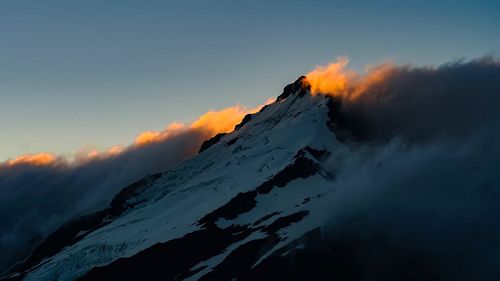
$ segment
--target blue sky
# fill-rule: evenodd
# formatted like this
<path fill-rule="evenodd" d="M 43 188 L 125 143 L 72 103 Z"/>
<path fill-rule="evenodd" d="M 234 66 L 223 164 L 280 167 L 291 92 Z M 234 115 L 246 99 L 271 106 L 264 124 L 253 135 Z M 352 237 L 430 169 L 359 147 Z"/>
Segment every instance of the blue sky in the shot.
<path fill-rule="evenodd" d="M 64 154 L 89 146 L 104 149 L 112 145 L 130 143 L 138 133 L 147 130 L 160 130 L 173 121 L 189 122 L 210 109 L 219 109 L 239 103 L 251 107 L 261 104 L 269 97 L 276 96 L 286 84 L 320 64 L 325 64 L 339 56 L 348 56 L 354 69 L 360 70 L 367 64 L 390 59 L 399 63 L 436 64 L 459 58 L 473 58 L 484 55 L 500 55 L 500 1 L 199 1 L 125 1 L 0 1 L 0 161 L 23 154 L 46 151 Z"/>

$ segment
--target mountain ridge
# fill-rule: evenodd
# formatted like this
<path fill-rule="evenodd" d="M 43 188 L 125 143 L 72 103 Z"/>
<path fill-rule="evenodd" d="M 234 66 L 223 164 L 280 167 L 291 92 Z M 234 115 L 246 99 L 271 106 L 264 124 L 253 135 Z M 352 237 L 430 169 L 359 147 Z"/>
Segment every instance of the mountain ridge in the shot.
<path fill-rule="evenodd" d="M 232 133 L 218 136 L 198 155 L 164 172 L 154 174 L 118 192 L 107 211 L 78 220 L 61 229 L 52 249 L 31 259 L 25 270 L 12 274 L 10 279 L 41 280 L 330 280 L 496 280 L 500 273 L 497 266 L 499 237 L 498 214 L 498 124 L 498 61 L 484 59 L 465 63 L 461 62 L 434 68 L 390 66 L 382 78 L 376 70 L 347 88 L 324 95 L 308 88 L 307 79 L 301 79 L 287 86 L 275 102 L 245 119 Z"/>
<path fill-rule="evenodd" d="M 228 201 L 221 200 L 218 206 L 191 223 L 200 229 L 186 233 L 177 239 L 188 239 L 192 236 L 195 240 L 211 242 L 202 238 L 206 236 L 221 239 L 231 233 L 230 237 L 237 235 L 238 239 L 229 241 L 237 242 L 262 233 L 267 235 L 265 242 L 275 246 L 281 243 L 278 231 L 302 220 L 309 215 L 309 210 L 301 210 L 280 216 L 283 210 L 277 210 L 261 215 L 249 224 L 237 224 L 233 227 L 223 228 L 217 225 L 219 221 L 233 220 L 254 210 L 261 197 L 267 197 L 276 188 L 284 188 L 288 183 L 316 175 L 320 170 L 320 158 L 329 152 L 324 146 L 312 147 L 317 140 L 324 141 L 321 136 L 312 142 L 308 141 L 303 145 L 296 146 L 281 156 L 282 163 L 273 167 L 266 163 L 257 170 L 262 173 L 265 169 L 277 170 L 262 178 L 261 182 L 248 190 L 241 190 L 228 197 Z M 236 157 L 225 164 L 230 166 L 241 165 L 237 162 L 248 156 L 244 152 L 260 145 L 268 146 L 266 153 L 272 153 L 276 149 L 282 149 L 273 142 L 270 137 L 278 139 L 280 143 L 289 146 L 289 139 L 281 139 L 272 133 L 278 127 L 289 135 L 294 135 L 297 130 L 292 125 L 283 123 L 292 123 L 302 119 L 299 115 L 308 113 L 306 127 L 311 121 L 316 123 L 320 117 L 324 121 L 317 127 L 322 133 L 334 138 L 327 125 L 328 101 L 330 97 L 306 95 L 310 88 L 302 75 L 294 82 L 285 87 L 274 103 L 263 107 L 259 112 L 245 116 L 240 124 L 236 125 L 233 132 L 226 134 L 219 134 L 204 142 L 197 158 L 220 158 L 214 150 L 224 151 L 228 154 L 241 154 L 240 158 Z M 113 199 L 106 209 L 69 222 L 60 228 L 39 245 L 30 257 L 20 268 L 21 275 L 29 280 L 36 277 L 40 272 L 68 281 L 78 276 L 68 276 L 58 270 L 56 264 L 48 265 L 65 251 L 77 248 L 81 241 L 121 219 L 150 202 L 159 202 L 167 193 L 164 183 L 173 180 L 177 182 L 171 184 L 173 189 L 182 184 L 178 180 L 178 176 L 185 182 L 190 180 L 181 173 L 169 171 L 151 175 L 122 189 Z M 98 263 L 86 269 L 86 273 L 80 276 L 81 280 L 105 279 L 105 268 L 111 272 L 113 267 L 124 268 L 116 264 L 125 263 L 119 253 L 117 259 L 111 258 L 110 263 Z M 186 262 L 183 272 L 173 272 L 172 279 L 179 274 L 186 276 L 198 273 L 191 268 L 211 257 L 213 253 L 190 263 Z M 197 173 L 204 174 L 214 163 L 212 159 L 192 176 L 196 177 Z M 135 260 L 135 256 L 151 252 L 152 247 L 147 247 L 128 258 Z M 201 183 L 205 186 L 209 186 L 221 179 L 217 178 Z M 218 252 L 219 256 L 230 245 L 222 243 Z M 261 140 L 260 144 L 247 145 L 257 137 Z M 311 200 L 310 198 L 299 198 L 305 204 Z M 322 109 L 321 114 L 314 110 L 313 105 Z M 184 162 L 176 169 L 187 169 Z M 175 239 L 159 243 L 174 244 Z M 252 131 L 262 131 L 264 138 L 258 133 Z M 233 184 L 238 185 L 240 180 L 234 180 Z M 130 273 L 120 277 L 134 276 Z M 322 177 L 331 177 L 324 172 Z M 189 254 L 190 249 L 181 249 Z M 268 246 L 267 251 L 275 248 Z M 310 128 L 311 136 L 315 134 Z M 50 275 L 50 271 L 58 273 Z M 169 276 L 162 272 L 163 277 Z M 257 154 L 252 157 L 262 157 Z M 305 101 L 298 102 L 306 97 Z M 266 222 L 270 225 L 261 225 Z"/>

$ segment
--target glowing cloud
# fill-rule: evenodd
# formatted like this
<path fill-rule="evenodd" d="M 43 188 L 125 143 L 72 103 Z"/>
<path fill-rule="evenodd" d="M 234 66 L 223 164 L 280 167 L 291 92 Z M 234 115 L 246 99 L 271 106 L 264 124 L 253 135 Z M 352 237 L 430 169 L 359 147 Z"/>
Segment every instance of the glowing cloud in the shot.
<path fill-rule="evenodd" d="M 122 153 L 126 148 L 120 145 L 116 145 L 104 151 L 99 151 L 96 149 L 83 149 L 74 155 L 72 163 L 75 164 L 80 164 L 85 163 L 89 161 L 108 158 L 111 157 L 116 156 Z M 65 162 L 68 163 L 68 161 Z"/>
<path fill-rule="evenodd" d="M 264 104 L 251 109 L 238 105 L 233 106 L 217 111 L 211 110 L 202 115 L 188 126 L 182 123 L 174 122 L 169 125 L 162 131 L 146 131 L 139 134 L 135 139 L 132 145 L 126 147 L 119 145 L 114 146 L 105 151 L 101 151 L 91 148 L 83 148 L 70 157 L 58 157 L 50 153 L 44 153 L 23 155 L 11 160 L 0 163 L 0 167 L 9 167 L 19 165 L 43 166 L 52 165 L 59 161 L 62 164 L 76 166 L 83 164 L 87 164 L 89 161 L 107 159 L 105 158 L 115 157 L 125 152 L 135 148 L 165 141 L 169 139 L 194 130 L 201 134 L 202 138 L 209 138 L 219 133 L 226 133 L 231 132 L 238 123 L 240 123 L 245 115 L 257 112 L 263 107 L 275 101 L 275 98 L 269 98 Z"/>
<path fill-rule="evenodd" d="M 196 129 L 203 129 L 207 131 L 212 134 L 221 133 L 225 133 L 229 132 L 233 130 L 235 125 L 239 123 L 246 114 L 250 113 L 250 111 L 239 105 L 238 105 L 218 111 L 210 111 L 204 114 L 190 125 L 191 128 Z"/>
<path fill-rule="evenodd" d="M 318 66 L 306 75 L 305 82 L 309 83 L 311 87 L 311 95 L 322 94 L 350 99 L 355 99 L 364 93 L 371 86 L 384 80 L 393 70 L 395 66 L 391 63 L 384 63 L 377 65 L 368 66 L 363 74 L 346 68 L 349 62 L 348 58 L 344 57 L 341 57 L 326 66 Z"/>
<path fill-rule="evenodd" d="M 210 111 L 204 114 L 190 125 L 191 128 L 196 129 L 202 128 L 208 131 L 212 135 L 219 133 L 227 133 L 232 131 L 236 125 L 241 122 L 245 115 L 255 113 L 262 109 L 264 106 L 274 102 L 276 98 L 269 98 L 264 104 L 256 107 L 257 108 L 248 109 L 240 105 L 229 107 L 219 111 Z"/>
<path fill-rule="evenodd" d="M 139 146 L 154 142 L 162 141 L 172 136 L 185 131 L 185 125 L 181 123 L 174 122 L 169 125 L 165 130 L 161 131 L 146 131 L 142 133 L 137 136 L 134 142 L 134 145 Z"/>
<path fill-rule="evenodd" d="M 40 153 L 36 154 L 33 154 L 23 155 L 11 160 L 4 162 L 7 166 L 26 165 L 41 166 L 46 165 L 50 165 L 55 163 L 57 159 L 56 156 L 50 153 Z"/>
<path fill-rule="evenodd" d="M 119 145 L 114 145 L 116 146 L 113 146 L 106 151 L 107 156 L 108 155 L 112 155 L 111 156 L 120 154 L 122 151 L 123 153 L 124 147 Z"/>
<path fill-rule="evenodd" d="M 189 125 L 175 122 L 171 124 L 163 131 L 146 131 L 138 135 L 134 141 L 134 145 L 139 146 L 168 139 L 170 137 L 189 130 L 194 130 L 201 131 L 206 138 L 209 138 L 219 133 L 227 133 L 234 130 L 235 126 L 241 122 L 245 115 L 256 113 L 264 106 L 274 102 L 276 98 L 269 98 L 264 104 L 253 108 L 249 109 L 240 105 L 231 106 L 221 110 L 211 110 L 202 115 L 196 120 Z"/>
<path fill-rule="evenodd" d="M 161 133 L 157 131 L 145 131 L 137 136 L 134 142 L 134 144 L 139 145 L 143 145 L 154 141 L 159 139 L 161 135 Z"/>
<path fill-rule="evenodd" d="M 345 67 L 346 67 L 349 61 L 346 57 L 341 57 L 334 62 L 325 66 L 317 66 L 313 71 L 309 72 L 306 76 L 306 81 L 310 83 L 311 87 L 311 94 L 321 94 L 343 95 L 347 89 L 351 80 L 356 76 L 356 73 L 352 71 L 346 71 Z"/>

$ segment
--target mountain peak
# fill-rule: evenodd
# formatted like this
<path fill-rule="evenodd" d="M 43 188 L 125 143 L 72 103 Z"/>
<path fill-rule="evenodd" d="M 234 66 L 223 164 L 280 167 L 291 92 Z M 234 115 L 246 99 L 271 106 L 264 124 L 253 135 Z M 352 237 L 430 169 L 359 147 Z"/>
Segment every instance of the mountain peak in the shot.
<path fill-rule="evenodd" d="M 303 97 L 310 91 L 311 85 L 307 80 L 307 76 L 301 76 L 293 82 L 284 87 L 282 94 L 279 95 L 274 103 L 278 103 L 283 101 L 290 96 L 295 95 L 299 97 Z M 219 133 L 211 138 L 204 141 L 199 149 L 199 153 L 203 152 L 217 143 L 225 136 L 229 133 Z M 243 127 L 247 123 L 248 123 L 256 113 L 250 114 L 245 115 L 241 122 L 235 126 L 234 131 L 237 131 Z M 263 111 L 270 105 L 265 105 L 259 112 Z"/>
<path fill-rule="evenodd" d="M 63 280 L 102 280 L 159 279 L 226 280 L 243 276 L 250 270 L 258 280 L 261 273 L 252 269 L 254 265 L 268 266 L 288 247 L 294 248 L 295 241 L 320 227 L 322 200 L 331 188 L 333 176 L 322 168 L 323 157 L 336 150 L 338 143 L 328 125 L 329 113 L 328 99 L 319 95 L 310 95 L 310 85 L 304 75 L 286 87 L 276 101 L 257 112 L 246 116 L 232 133 L 218 135 L 204 143 L 198 155 L 168 171 L 153 175 L 126 188 L 116 196 L 108 208 L 89 217 L 75 220 L 47 239 L 32 258 L 22 268 L 22 276 L 29 280 L 44 278 Z M 236 271 L 228 270 L 247 248 L 256 252 L 246 257 L 245 265 Z M 176 261 L 160 265 L 157 261 Z M 135 267 L 128 263 L 141 264 Z"/>
<path fill-rule="evenodd" d="M 282 94 L 278 96 L 276 102 L 279 102 L 285 99 L 289 96 L 295 93 L 300 96 L 304 96 L 308 90 L 309 92 L 311 87 L 310 83 L 307 81 L 307 77 L 305 76 L 300 76 L 296 81 L 292 83 L 287 85 L 283 90 Z"/>

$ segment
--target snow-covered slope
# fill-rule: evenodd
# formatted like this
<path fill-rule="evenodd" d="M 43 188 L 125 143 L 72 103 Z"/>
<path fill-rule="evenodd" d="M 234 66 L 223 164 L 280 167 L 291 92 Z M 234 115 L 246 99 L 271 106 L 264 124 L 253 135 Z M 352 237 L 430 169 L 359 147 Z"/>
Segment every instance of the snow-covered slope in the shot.
<path fill-rule="evenodd" d="M 295 254 L 305 247 L 311 247 L 320 242 L 325 195 L 334 191 L 333 175 L 322 168 L 322 163 L 329 154 L 347 148 L 337 141 L 330 118 L 334 102 L 331 98 L 323 95 L 310 95 L 308 85 L 300 79 L 286 87 L 275 103 L 268 105 L 258 113 L 247 116 L 234 132 L 219 136 L 205 144 L 201 153 L 172 170 L 150 176 L 122 190 L 114 199 L 108 209 L 67 223 L 40 245 L 13 279 L 38 280 L 167 280 L 225 280 L 290 279 L 285 275 L 277 276 L 274 269 L 287 267 L 287 257 L 301 258 Z M 305 273 L 296 268 L 295 277 Z M 322 274 L 318 271 L 306 274 Z"/>

